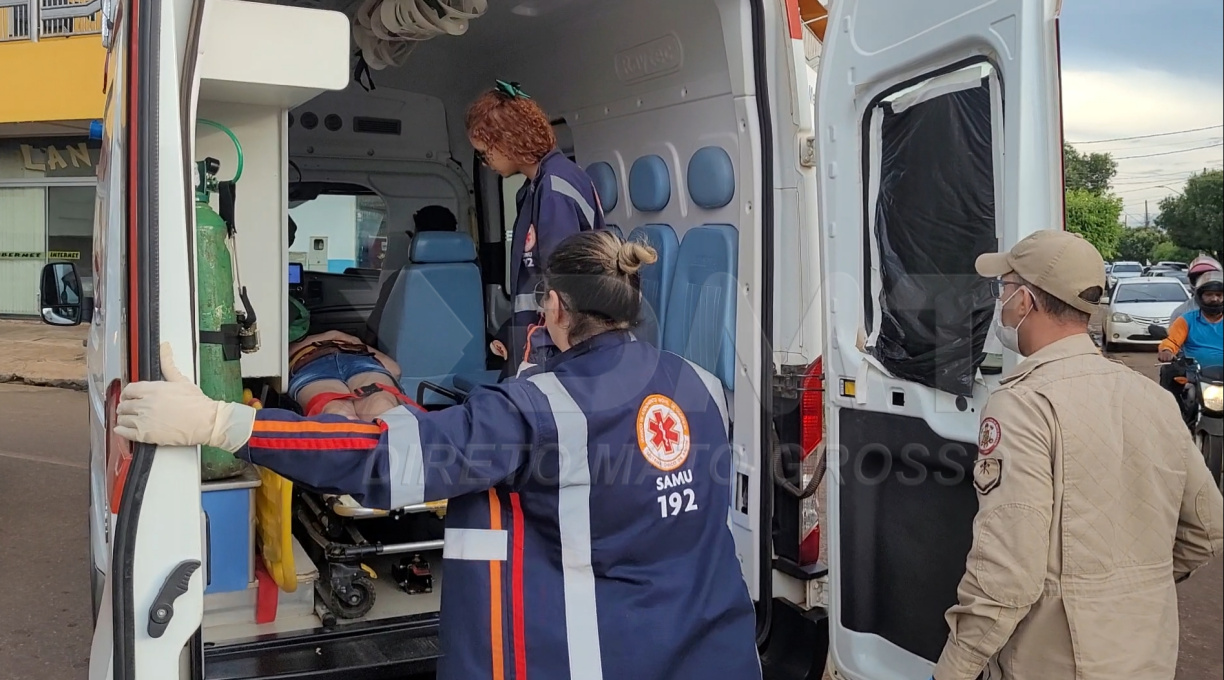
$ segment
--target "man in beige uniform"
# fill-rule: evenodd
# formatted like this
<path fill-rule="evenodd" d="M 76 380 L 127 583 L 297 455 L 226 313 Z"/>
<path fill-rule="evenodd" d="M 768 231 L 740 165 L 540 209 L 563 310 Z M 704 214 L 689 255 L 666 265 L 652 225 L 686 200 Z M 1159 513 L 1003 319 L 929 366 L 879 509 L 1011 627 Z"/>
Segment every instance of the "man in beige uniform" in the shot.
<path fill-rule="evenodd" d="M 975 680 L 982 673 L 991 680 L 1173 680 L 1178 652 L 1178 615 L 1175 585 L 1222 551 L 1222 497 L 1171 398 L 1157 383 L 1101 355 L 1086 330 L 1104 288 L 1103 261 L 1093 246 L 1078 236 L 1060 231 L 1041 231 L 1021 241 L 1010 252 L 982 255 L 975 264 L 980 275 L 993 278 L 995 293 L 1002 300 L 1000 341 L 1026 358 L 1005 378 L 983 411 L 973 477 L 979 500 L 972 545 L 956 605 L 946 613 L 951 633 L 934 673 L 935 680 Z"/>

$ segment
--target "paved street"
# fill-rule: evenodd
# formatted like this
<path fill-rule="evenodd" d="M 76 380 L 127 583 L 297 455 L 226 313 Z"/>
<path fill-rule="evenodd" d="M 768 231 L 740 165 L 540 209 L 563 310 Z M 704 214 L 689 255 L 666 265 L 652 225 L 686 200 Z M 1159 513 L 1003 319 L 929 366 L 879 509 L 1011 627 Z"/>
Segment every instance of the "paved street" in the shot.
<path fill-rule="evenodd" d="M 0 523 L 0 607 L 0 680 L 80 680 L 86 677 L 90 630 L 87 566 L 86 517 L 88 499 L 86 461 L 88 445 L 85 394 L 77 391 L 0 383 Z M 1180 588 L 1182 629 L 1181 644 L 1182 654 L 1178 680 L 1213 680 L 1224 676 L 1224 560 L 1218 560 Z M 1149 352 L 1120 355 L 1127 364 L 1154 377 L 1154 354 Z"/>

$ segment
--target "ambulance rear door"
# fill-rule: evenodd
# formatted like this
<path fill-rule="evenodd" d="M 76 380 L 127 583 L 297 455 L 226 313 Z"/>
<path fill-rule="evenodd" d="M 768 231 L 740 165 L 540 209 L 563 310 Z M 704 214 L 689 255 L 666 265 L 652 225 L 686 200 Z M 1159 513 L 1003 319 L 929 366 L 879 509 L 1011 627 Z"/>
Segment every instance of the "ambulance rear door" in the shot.
<path fill-rule="evenodd" d="M 1016 358 L 986 354 L 996 312 L 988 285 L 972 271 L 976 255 L 1009 246 L 1034 229 L 1062 227 L 1061 135 L 1056 0 L 839 0 L 832 4 L 818 81 L 816 128 L 821 220 L 828 470 L 827 534 L 830 573 L 831 663 L 840 677 L 856 680 L 911 680 L 928 677 L 949 634 L 943 613 L 956 601 L 956 587 L 964 571 L 977 499 L 972 482 L 979 418 L 991 386 Z"/>
<path fill-rule="evenodd" d="M 177 366 L 188 377 L 195 375 L 194 270 L 190 192 L 191 167 L 186 163 L 183 103 L 195 97 L 180 88 L 180 82 L 192 82 L 191 73 L 181 74 L 182 54 L 198 30 L 200 4 L 187 0 L 124 0 L 106 5 L 108 59 L 103 161 L 98 182 L 103 185 L 106 209 L 98 212 L 95 229 L 107 244 L 105 269 L 107 337 L 123 358 L 121 366 L 107 365 L 106 419 L 106 495 L 111 519 L 107 547 L 110 551 L 90 655 L 89 680 L 189 680 L 204 676 L 200 640 L 206 572 L 198 447 L 172 447 L 131 444 L 113 433 L 120 383 L 162 379 L 159 344 L 170 343 Z"/>

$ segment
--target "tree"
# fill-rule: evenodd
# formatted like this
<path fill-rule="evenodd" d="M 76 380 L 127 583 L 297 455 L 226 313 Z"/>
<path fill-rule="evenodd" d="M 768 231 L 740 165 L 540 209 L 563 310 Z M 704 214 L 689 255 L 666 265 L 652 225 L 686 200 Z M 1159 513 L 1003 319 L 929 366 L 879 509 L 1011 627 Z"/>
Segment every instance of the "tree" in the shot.
<path fill-rule="evenodd" d="M 1191 176 L 1186 182 L 1182 195 L 1163 198 L 1159 205 L 1160 211 L 1155 223 L 1164 230 L 1175 245 L 1191 251 L 1208 253 L 1219 259 L 1224 248 L 1224 171 L 1212 170 Z"/>
<path fill-rule="evenodd" d="M 1116 174 L 1117 164 L 1109 153 L 1080 154 L 1071 144 L 1063 143 L 1064 159 L 1064 179 L 1065 187 L 1068 191 L 1080 189 L 1085 190 L 1097 196 L 1103 196 L 1109 190 L 1111 181 Z"/>
<path fill-rule="evenodd" d="M 1166 240 L 1156 245 L 1152 250 L 1151 258 L 1153 262 L 1165 261 L 1184 262 L 1188 262 L 1193 259 L 1196 253 L 1192 251 L 1180 247 L 1170 241 Z"/>
<path fill-rule="evenodd" d="M 1119 197 L 1097 195 L 1086 189 L 1070 189 L 1066 193 L 1066 225 L 1068 230 L 1081 235 L 1096 247 L 1106 261 L 1114 258 L 1124 229 L 1119 220 L 1123 205 Z"/>
<path fill-rule="evenodd" d="M 1153 254 L 1154 249 L 1163 242 L 1167 240 L 1167 236 L 1157 228 L 1151 227 L 1140 227 L 1138 228 L 1123 228 L 1121 236 L 1118 243 L 1116 257 L 1121 260 L 1144 262 L 1149 260 L 1156 261 L 1157 259 Z"/>

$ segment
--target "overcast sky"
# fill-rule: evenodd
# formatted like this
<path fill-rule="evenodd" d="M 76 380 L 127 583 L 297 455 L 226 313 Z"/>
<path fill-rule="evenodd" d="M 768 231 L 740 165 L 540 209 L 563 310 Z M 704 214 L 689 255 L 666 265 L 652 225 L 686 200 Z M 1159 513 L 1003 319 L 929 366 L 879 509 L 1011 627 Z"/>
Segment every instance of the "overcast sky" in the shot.
<path fill-rule="evenodd" d="M 1136 140 L 1075 145 L 1081 151 L 1109 151 L 1119 160 L 1113 190 L 1124 199 L 1129 224 L 1143 223 L 1145 198 L 1154 219 L 1159 199 L 1173 193 L 1165 184 L 1179 191 L 1190 172 L 1224 165 L 1224 63 L 1224 3 L 1219 0 L 1165 0 L 1158 2 L 1131 0 L 1064 0 L 1062 6 L 1061 37 L 1065 139 L 1073 143 L 1155 134 L 1215 126 L 1208 130 Z M 1155 156 L 1149 155 L 1213 145 L 1209 148 Z"/>

